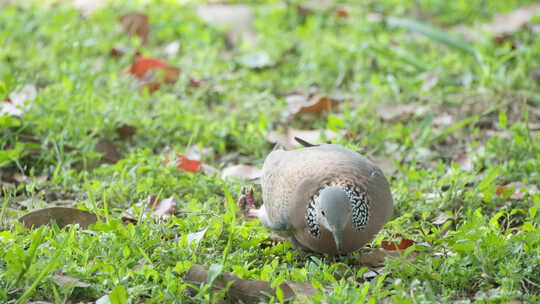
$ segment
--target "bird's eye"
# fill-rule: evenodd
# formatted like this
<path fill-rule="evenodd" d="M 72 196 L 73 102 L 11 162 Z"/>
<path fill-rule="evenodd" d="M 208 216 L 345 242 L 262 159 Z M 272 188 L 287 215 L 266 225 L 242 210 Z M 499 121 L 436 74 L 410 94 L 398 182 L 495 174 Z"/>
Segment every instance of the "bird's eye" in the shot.
<path fill-rule="evenodd" d="M 324 217 L 326 215 L 325 211 L 321 211 L 321 213 Z"/>

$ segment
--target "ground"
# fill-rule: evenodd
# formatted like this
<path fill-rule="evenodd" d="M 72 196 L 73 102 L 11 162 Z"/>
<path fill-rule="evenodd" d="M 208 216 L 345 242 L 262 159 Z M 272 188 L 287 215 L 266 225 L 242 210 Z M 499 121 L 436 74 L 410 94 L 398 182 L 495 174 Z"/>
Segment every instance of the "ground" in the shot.
<path fill-rule="evenodd" d="M 67 1 L 0 1 L 0 105 L 0 177 L 1 181 L 0 244 L 0 303 L 43 301 L 58 303 L 186 303 L 235 301 L 231 294 L 195 284 L 187 273 L 196 264 L 209 271 L 210 279 L 225 271 L 242 278 L 260 280 L 274 287 L 283 282 L 309 283 L 317 292 L 310 299 L 316 303 L 449 303 L 494 302 L 531 303 L 540 301 L 540 191 L 540 71 L 539 18 L 532 16 L 534 1 L 498 1 L 373 0 L 347 3 L 308 4 L 298 1 L 249 3 L 239 8 L 207 6 L 173 1 L 117 1 L 91 11 Z M 244 219 L 236 203 L 244 187 L 252 187 L 256 203 L 260 203 L 260 187 L 236 176 L 253 178 L 276 142 L 294 149 L 289 137 L 296 135 L 312 141 L 339 143 L 367 156 L 380 165 L 390 181 L 395 204 L 392 219 L 366 249 L 342 258 L 306 254 L 293 249 L 289 242 L 269 242 L 270 233 L 256 220 Z M 70 208 L 52 224 L 27 229 L 18 218 L 37 209 L 58 206 Z M 96 223 L 83 229 L 75 226 L 59 227 L 62 220 L 73 220 L 78 209 L 98 216 Z M 384 262 L 372 263 L 364 257 L 371 250 L 392 251 Z M 280 292 L 262 302 L 284 302 Z M 293 301 L 306 302 L 301 289 Z M 387 250 L 401 240 L 403 250 Z M 234 165 L 249 165 L 236 171 L 229 168 Z"/>

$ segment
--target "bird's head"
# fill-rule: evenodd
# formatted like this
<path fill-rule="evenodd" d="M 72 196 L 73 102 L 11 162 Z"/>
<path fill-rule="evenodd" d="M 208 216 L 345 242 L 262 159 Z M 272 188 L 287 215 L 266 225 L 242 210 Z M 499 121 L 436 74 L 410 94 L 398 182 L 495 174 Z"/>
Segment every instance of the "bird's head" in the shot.
<path fill-rule="evenodd" d="M 342 188 L 331 186 L 332 187 L 327 187 L 322 190 L 319 196 L 319 202 L 318 207 L 319 223 L 333 234 L 337 249 L 340 253 L 342 244 L 342 235 L 351 212 L 351 203 L 348 195 Z"/>

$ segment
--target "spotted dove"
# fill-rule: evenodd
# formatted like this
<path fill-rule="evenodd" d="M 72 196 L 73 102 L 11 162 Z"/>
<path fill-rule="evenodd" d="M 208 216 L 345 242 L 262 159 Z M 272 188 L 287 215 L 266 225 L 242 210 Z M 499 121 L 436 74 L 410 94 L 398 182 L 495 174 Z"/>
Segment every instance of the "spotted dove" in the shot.
<path fill-rule="evenodd" d="M 377 166 L 357 153 L 339 145 L 329 144 L 315 146 L 303 141 L 298 141 L 306 147 L 292 151 L 276 150 L 270 153 L 264 162 L 261 182 L 262 186 L 263 204 L 259 209 L 251 209 L 250 214 L 259 218 L 264 226 L 290 238 L 293 243 L 306 250 L 334 255 L 348 253 L 359 249 L 376 235 L 391 215 L 393 203 L 388 181 Z"/>

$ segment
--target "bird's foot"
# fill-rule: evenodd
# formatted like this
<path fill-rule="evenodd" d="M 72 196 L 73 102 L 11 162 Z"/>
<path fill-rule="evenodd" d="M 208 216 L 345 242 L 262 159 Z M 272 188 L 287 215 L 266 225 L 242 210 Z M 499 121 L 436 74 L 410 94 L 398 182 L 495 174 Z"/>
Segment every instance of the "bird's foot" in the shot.
<path fill-rule="evenodd" d="M 247 218 L 252 218 L 256 217 L 254 211 L 255 213 L 256 209 L 254 202 L 255 201 L 254 196 L 253 190 L 246 187 L 243 187 L 237 201 L 237 204 L 243 215 Z"/>

